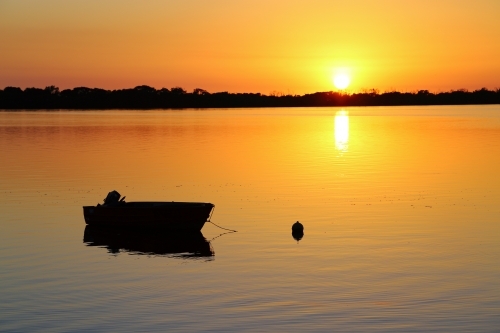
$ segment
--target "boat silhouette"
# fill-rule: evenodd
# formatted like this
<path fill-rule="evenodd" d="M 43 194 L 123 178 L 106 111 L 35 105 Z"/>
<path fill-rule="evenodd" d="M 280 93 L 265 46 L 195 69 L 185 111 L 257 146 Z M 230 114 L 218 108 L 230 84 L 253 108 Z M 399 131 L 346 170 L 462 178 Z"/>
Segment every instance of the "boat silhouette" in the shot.
<path fill-rule="evenodd" d="M 120 199 L 121 195 L 116 191 L 108 192 L 103 204 L 98 204 L 95 206 L 84 206 L 83 209 L 85 224 L 95 226 L 129 227 L 162 229 L 172 231 L 199 232 L 203 227 L 206 221 L 210 219 L 214 206 L 212 203 L 197 202 L 125 202 L 125 197 Z"/>
<path fill-rule="evenodd" d="M 209 258 L 215 255 L 211 245 L 206 239 L 200 231 L 187 233 L 173 233 L 170 231 L 150 229 L 149 230 L 133 228 L 102 227 L 87 225 L 84 231 L 83 242 L 88 246 L 94 246 L 107 248 L 110 253 L 115 253 L 126 252 L 131 254 L 144 255 L 151 255 L 175 257 L 188 258 Z"/>

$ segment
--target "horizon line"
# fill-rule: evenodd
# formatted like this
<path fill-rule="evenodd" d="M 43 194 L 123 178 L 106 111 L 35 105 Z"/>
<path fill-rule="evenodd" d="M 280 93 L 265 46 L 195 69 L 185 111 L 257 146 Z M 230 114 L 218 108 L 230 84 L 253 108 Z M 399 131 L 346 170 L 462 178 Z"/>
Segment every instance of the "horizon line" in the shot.
<path fill-rule="evenodd" d="M 60 89 L 57 85 L 48 85 L 43 88 L 32 86 L 26 86 L 24 89 L 18 86 L 8 85 L 3 88 L 0 88 L 1 92 L 8 88 L 20 89 L 23 91 L 30 89 L 43 90 L 49 89 L 61 92 L 65 90 L 72 90 L 80 88 L 104 90 L 108 91 L 133 90 L 139 88 L 151 88 L 157 91 L 171 91 L 174 89 L 182 90 L 182 93 L 192 94 L 198 92 L 202 92 L 210 94 L 228 93 L 229 94 L 258 94 L 266 96 L 275 96 L 279 97 L 284 96 L 302 96 L 320 93 L 335 93 L 343 95 L 368 94 L 373 94 L 380 95 L 389 93 L 418 94 L 419 92 L 423 92 L 436 95 L 442 93 L 463 92 L 468 93 L 478 91 L 485 91 L 500 92 L 500 86 L 492 88 L 488 88 L 484 86 L 478 89 L 471 90 L 466 88 L 443 90 L 416 89 L 408 90 L 387 89 L 383 90 L 376 88 L 361 88 L 356 90 L 344 89 L 337 89 L 322 91 L 318 91 L 300 94 L 297 94 L 289 90 L 287 92 L 280 90 L 271 90 L 268 94 L 260 92 L 250 92 L 246 91 L 230 92 L 226 90 L 210 92 L 202 88 L 194 88 L 191 92 L 186 90 L 180 86 L 173 86 L 169 88 L 164 87 L 160 88 L 156 88 L 148 85 L 138 85 L 133 87 L 109 89 L 99 87 L 79 86 L 75 86 L 71 88 Z"/>

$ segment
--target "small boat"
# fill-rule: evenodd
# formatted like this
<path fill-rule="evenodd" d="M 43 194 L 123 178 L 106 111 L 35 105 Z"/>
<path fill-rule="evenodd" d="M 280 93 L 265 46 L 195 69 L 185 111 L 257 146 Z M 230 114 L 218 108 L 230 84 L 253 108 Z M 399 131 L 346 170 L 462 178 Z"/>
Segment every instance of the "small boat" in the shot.
<path fill-rule="evenodd" d="M 213 203 L 192 202 L 125 202 L 125 197 L 120 199 L 121 195 L 116 191 L 111 191 L 104 200 L 104 204 L 98 204 L 95 206 L 83 206 L 84 219 L 87 225 L 95 226 L 116 227 L 127 227 L 149 229 L 160 229 L 172 231 L 200 231 L 206 222 L 210 219 L 214 207 Z"/>

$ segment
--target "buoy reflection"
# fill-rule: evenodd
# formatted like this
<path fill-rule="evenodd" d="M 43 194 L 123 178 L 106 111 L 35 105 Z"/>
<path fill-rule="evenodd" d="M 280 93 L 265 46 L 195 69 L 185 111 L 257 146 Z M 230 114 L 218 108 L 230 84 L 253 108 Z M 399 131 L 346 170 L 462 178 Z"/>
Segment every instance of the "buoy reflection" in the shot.
<path fill-rule="evenodd" d="M 304 237 L 304 233 L 301 229 L 301 231 L 292 231 L 292 237 L 298 242 Z"/>
<path fill-rule="evenodd" d="M 343 110 L 336 112 L 334 119 L 334 130 L 335 146 L 337 150 L 344 152 L 348 150 L 349 130 L 349 120 L 348 111 Z"/>

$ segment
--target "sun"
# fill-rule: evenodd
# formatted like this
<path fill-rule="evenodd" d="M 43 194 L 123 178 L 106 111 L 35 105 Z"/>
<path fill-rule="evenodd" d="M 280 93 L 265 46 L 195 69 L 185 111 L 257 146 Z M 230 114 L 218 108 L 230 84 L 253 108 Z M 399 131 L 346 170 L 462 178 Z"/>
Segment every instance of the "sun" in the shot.
<path fill-rule="evenodd" d="M 341 74 L 336 74 L 333 78 L 333 82 L 336 88 L 340 90 L 344 90 L 345 89 L 349 86 L 350 82 L 350 76 L 344 73 L 339 73 Z"/>

